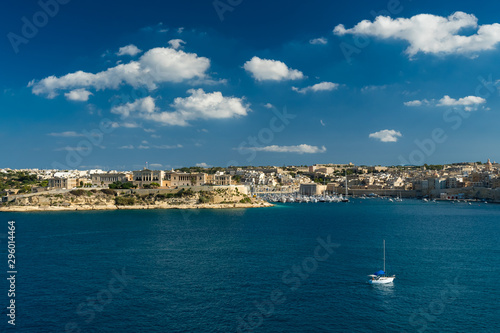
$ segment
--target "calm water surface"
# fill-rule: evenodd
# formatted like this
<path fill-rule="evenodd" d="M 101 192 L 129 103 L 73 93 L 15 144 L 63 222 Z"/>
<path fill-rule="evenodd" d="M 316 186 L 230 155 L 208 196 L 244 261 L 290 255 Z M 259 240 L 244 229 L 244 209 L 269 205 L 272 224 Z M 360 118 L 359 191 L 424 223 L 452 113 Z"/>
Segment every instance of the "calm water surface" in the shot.
<path fill-rule="evenodd" d="M 500 332 L 500 288 L 498 282 L 500 262 L 500 205 L 480 204 L 425 203 L 414 199 L 395 204 L 383 200 L 354 200 L 347 204 L 282 204 L 272 208 L 231 210 L 69 212 L 47 213 L 0 213 L 0 251 L 5 259 L 7 220 L 16 220 L 17 266 L 16 297 L 17 311 L 16 332 L 369 332 Z M 386 240 L 387 271 L 397 276 L 393 285 L 375 286 L 367 285 L 367 275 L 382 268 L 382 239 Z M 2 279 L 3 322 L 0 327 L 6 327 L 7 283 Z M 338 244 L 328 248 L 327 243 Z"/>

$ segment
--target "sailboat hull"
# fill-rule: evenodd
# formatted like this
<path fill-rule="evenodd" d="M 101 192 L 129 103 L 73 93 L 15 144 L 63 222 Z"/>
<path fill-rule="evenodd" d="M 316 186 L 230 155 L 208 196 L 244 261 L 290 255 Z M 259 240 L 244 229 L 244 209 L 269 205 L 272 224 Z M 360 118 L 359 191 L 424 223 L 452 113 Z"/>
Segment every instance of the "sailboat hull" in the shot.
<path fill-rule="evenodd" d="M 380 277 L 376 279 L 372 280 L 369 280 L 369 283 L 372 284 L 385 284 L 392 283 L 395 278 L 395 276 L 391 277 Z"/>

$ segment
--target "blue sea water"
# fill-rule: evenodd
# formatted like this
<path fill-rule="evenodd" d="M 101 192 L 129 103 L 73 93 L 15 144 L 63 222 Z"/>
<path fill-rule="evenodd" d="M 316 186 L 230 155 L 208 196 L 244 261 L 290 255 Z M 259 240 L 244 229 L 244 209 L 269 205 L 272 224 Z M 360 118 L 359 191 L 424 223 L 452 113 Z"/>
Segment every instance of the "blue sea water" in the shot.
<path fill-rule="evenodd" d="M 500 288 L 498 283 L 500 262 L 500 204 L 426 203 L 415 200 L 393 203 L 387 201 L 354 199 L 349 203 L 281 204 L 271 208 L 219 210 L 164 210 L 34 213 L 0 213 L 0 251 L 5 261 L 1 274 L 7 276 L 6 241 L 7 221 L 16 220 L 16 326 L 7 325 L 8 285 L 4 277 L 0 286 L 2 307 L 1 330 L 21 332 L 390 332 L 500 332 Z M 386 239 L 387 272 L 397 276 L 394 284 L 382 286 L 368 285 L 366 276 L 382 268 L 382 241 Z"/>

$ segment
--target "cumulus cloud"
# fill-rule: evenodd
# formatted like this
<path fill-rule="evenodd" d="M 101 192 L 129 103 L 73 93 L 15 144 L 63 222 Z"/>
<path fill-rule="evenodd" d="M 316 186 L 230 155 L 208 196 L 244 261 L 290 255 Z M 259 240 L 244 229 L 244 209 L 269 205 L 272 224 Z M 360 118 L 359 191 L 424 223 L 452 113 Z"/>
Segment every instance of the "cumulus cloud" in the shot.
<path fill-rule="evenodd" d="M 468 96 L 463 98 L 459 98 L 458 100 L 451 98 L 447 95 L 446 95 L 438 102 L 437 106 L 472 106 L 486 103 L 486 100 L 483 98 L 475 96 Z"/>
<path fill-rule="evenodd" d="M 274 145 L 263 147 L 243 147 L 239 149 L 242 149 L 256 151 L 268 152 L 281 153 L 288 153 L 307 154 L 311 154 L 322 153 L 326 152 L 326 148 L 324 146 L 320 147 L 304 144 L 300 145 L 292 146 L 282 146 Z"/>
<path fill-rule="evenodd" d="M 414 107 L 416 107 L 428 104 L 430 103 L 425 99 L 423 100 L 416 100 L 405 102 L 404 103 L 405 106 Z"/>
<path fill-rule="evenodd" d="M 135 102 L 128 103 L 121 105 L 116 106 L 111 109 L 111 112 L 122 116 L 125 118 L 129 117 L 131 112 L 150 113 L 154 112 L 156 108 L 155 101 L 153 98 L 148 96 L 144 98 L 133 101 Z"/>
<path fill-rule="evenodd" d="M 274 106 L 270 103 L 266 103 L 264 106 L 265 108 L 270 109 L 274 108 Z"/>
<path fill-rule="evenodd" d="M 481 51 L 494 49 L 500 40 L 500 24 L 496 23 L 488 25 L 478 25 L 478 19 L 473 15 L 458 11 L 447 17 L 426 14 L 421 14 L 408 18 L 401 18 L 393 19 L 387 16 L 377 16 L 373 22 L 366 20 L 361 21 L 352 28 L 347 29 L 341 24 L 335 27 L 334 34 L 339 35 L 349 34 L 370 36 L 385 39 L 393 39 L 404 40 L 411 45 L 404 51 L 411 57 L 420 52 L 427 54 L 472 54 Z M 474 29 L 475 33 L 470 35 L 460 35 L 466 29 Z"/>
<path fill-rule="evenodd" d="M 323 37 L 319 38 L 311 39 L 309 42 L 309 43 L 315 45 L 324 45 L 328 43 L 327 39 Z"/>
<path fill-rule="evenodd" d="M 211 166 L 204 162 L 200 163 L 198 163 L 195 165 L 196 167 L 207 168 L 211 167 Z"/>
<path fill-rule="evenodd" d="M 224 97 L 221 92 L 206 93 L 203 89 L 191 89 L 186 92 L 191 95 L 185 98 L 177 97 L 170 106 L 173 111 L 161 111 L 156 105 L 155 100 L 151 97 L 146 97 L 127 104 L 116 106 L 111 110 L 112 113 L 119 114 L 124 118 L 131 117 L 136 117 L 157 122 L 162 125 L 181 126 L 188 126 L 190 121 L 201 119 L 227 119 L 247 115 L 249 111 L 249 104 L 245 104 L 243 98 L 229 97 Z"/>
<path fill-rule="evenodd" d="M 304 94 L 308 92 L 329 91 L 335 90 L 339 88 L 339 84 L 330 82 L 322 82 L 311 86 L 310 86 L 300 89 L 296 87 L 292 87 L 292 90 Z"/>
<path fill-rule="evenodd" d="M 247 61 L 243 66 L 245 70 L 251 73 L 255 80 L 260 81 L 275 81 L 292 80 L 296 80 L 304 78 L 304 76 L 302 72 L 298 70 L 289 68 L 286 64 L 280 61 L 276 60 L 262 59 L 258 57 L 254 56 L 251 60 Z"/>
<path fill-rule="evenodd" d="M 186 44 L 186 42 L 180 39 L 173 39 L 168 42 L 170 46 L 174 49 L 177 49 L 183 46 L 183 44 Z"/>
<path fill-rule="evenodd" d="M 81 88 L 82 89 L 76 89 L 64 94 L 64 96 L 68 99 L 66 100 L 77 101 L 88 101 L 90 95 L 94 95 L 93 94 L 85 89 Z"/>
<path fill-rule="evenodd" d="M 134 56 L 142 52 L 138 47 L 132 44 L 125 46 L 120 48 L 118 52 L 117 53 L 118 56 L 128 55 L 130 56 Z"/>
<path fill-rule="evenodd" d="M 32 88 L 32 92 L 37 95 L 44 95 L 51 99 L 57 96 L 60 90 L 66 90 L 82 88 L 93 88 L 97 90 L 112 89 L 116 89 L 125 84 L 129 85 L 135 88 L 144 86 L 151 90 L 157 89 L 157 84 L 165 82 L 180 82 L 192 79 L 204 79 L 206 76 L 206 72 L 210 66 L 210 60 L 193 53 L 187 53 L 181 50 L 175 50 L 171 48 L 155 48 L 148 51 L 140 57 L 138 61 L 132 61 L 126 64 L 120 64 L 116 66 L 95 74 L 81 71 L 70 73 L 60 77 L 50 76 L 39 81 L 32 80 L 28 86 Z"/>
<path fill-rule="evenodd" d="M 369 134 L 369 138 L 372 138 L 380 140 L 382 142 L 397 142 L 399 137 L 403 137 L 402 136 L 401 132 L 395 130 L 391 130 L 385 129 L 387 130 L 383 130 L 373 133 Z"/>
<path fill-rule="evenodd" d="M 410 107 L 426 106 L 449 107 L 464 107 L 465 111 L 470 111 L 477 110 L 478 106 L 482 104 L 486 103 L 486 99 L 476 96 L 467 96 L 462 98 L 456 99 L 452 98 L 446 95 L 438 101 L 432 100 L 430 101 L 426 99 L 420 100 L 416 100 L 405 102 L 404 105 Z"/>

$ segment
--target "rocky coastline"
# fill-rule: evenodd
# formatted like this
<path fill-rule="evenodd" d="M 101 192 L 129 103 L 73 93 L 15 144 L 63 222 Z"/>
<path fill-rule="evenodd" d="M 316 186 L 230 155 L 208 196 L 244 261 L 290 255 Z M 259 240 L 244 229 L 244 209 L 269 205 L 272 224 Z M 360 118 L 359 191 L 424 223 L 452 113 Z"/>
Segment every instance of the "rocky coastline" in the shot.
<path fill-rule="evenodd" d="M 80 189 L 61 194 L 43 194 L 26 197 L 21 196 L 10 202 L 0 204 L 0 212 L 40 212 L 73 211 L 133 210 L 156 209 L 223 209 L 272 207 L 273 205 L 259 198 L 254 198 L 238 192 L 225 189 L 206 192 L 196 192 L 183 190 L 167 194 L 153 193 L 143 194 L 139 191 L 132 191 L 126 194 L 111 190 L 86 190 Z"/>

